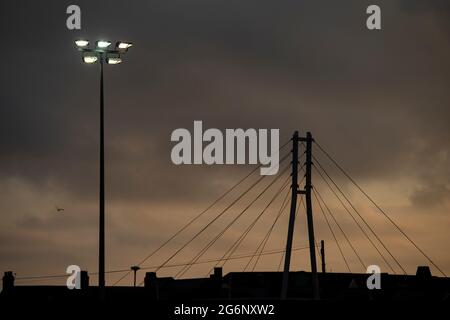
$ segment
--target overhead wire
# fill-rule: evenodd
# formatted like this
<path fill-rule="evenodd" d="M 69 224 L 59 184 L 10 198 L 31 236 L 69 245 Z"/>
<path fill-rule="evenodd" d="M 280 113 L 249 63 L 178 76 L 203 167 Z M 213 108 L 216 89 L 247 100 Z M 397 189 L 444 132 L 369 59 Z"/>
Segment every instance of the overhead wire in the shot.
<path fill-rule="evenodd" d="M 314 169 L 319 175 L 343 207 L 345 211 L 349 214 L 352 219 L 372 246 L 377 252 L 379 254 L 383 261 L 394 274 L 397 272 L 395 270 L 374 242 L 370 237 L 365 229 L 361 225 L 332 187 L 328 181 L 324 176 L 321 171 L 322 171 L 326 174 L 323 168 L 320 164 L 316 158 L 315 161 L 320 167 L 313 166 Z M 342 196 L 346 199 L 346 198 L 342 191 L 332 179 L 329 175 L 326 175 L 330 180 Z M 367 227 L 367 223 L 361 215 L 358 215 L 363 222 L 364 222 Z M 349 202 L 349 200 L 346 201 Z M 370 231 L 370 225 L 369 228 Z"/>
<path fill-rule="evenodd" d="M 290 168 L 287 165 L 275 179 L 274 179 L 265 187 L 263 191 L 259 193 L 255 199 L 250 202 L 241 212 L 213 239 L 194 257 L 192 261 L 196 261 L 197 260 L 206 253 L 209 249 L 227 230 L 246 212 L 264 193 L 277 181 L 278 181 L 283 174 L 285 172 Z M 180 270 L 175 277 L 180 277 L 186 273 L 190 268 L 190 266 L 186 266 L 184 269 Z"/>
<path fill-rule="evenodd" d="M 300 198 L 300 202 L 298 199 L 297 202 L 298 202 L 296 206 L 297 207 L 296 209 L 295 218 L 294 222 L 298 221 L 297 220 L 300 207 L 300 204 L 303 203 L 303 198 Z M 277 271 L 278 270 L 280 270 L 282 265 L 282 263 L 285 257 L 286 249 L 281 256 L 280 259 L 278 267 Z M 258 262 L 256 262 L 253 269 L 256 267 L 257 263 Z M 263 249 L 261 250 L 264 250 L 264 246 Z M 267 241 L 266 242 L 267 244 Z M 265 247 L 265 244 L 264 245 Z"/>
<path fill-rule="evenodd" d="M 435 262 L 415 243 L 397 223 L 371 198 L 362 188 L 343 168 L 316 140 L 315 143 L 318 147 L 331 161 L 351 182 L 361 192 L 388 220 L 424 257 L 443 275 L 447 278 L 447 276 Z"/>
<path fill-rule="evenodd" d="M 362 267 L 365 271 L 367 265 L 365 264 L 355 248 L 349 239 L 346 233 L 343 229 L 326 203 L 322 197 L 316 186 L 316 188 L 312 190 L 318 202 L 320 200 L 324 206 L 329 215 L 330 215 L 335 223 L 338 227 L 345 239 L 348 244 L 356 256 Z"/>
<path fill-rule="evenodd" d="M 197 215 L 181 228 L 176 232 L 168 239 L 139 262 L 136 266 L 140 266 L 152 257 L 169 243 L 190 226 L 207 212 L 218 203 L 234 190 L 255 172 L 262 167 L 262 163 L 253 169 L 246 175 L 242 178 L 206 208 Z M 291 140 L 288 140 L 279 147 L 279 150 L 275 153 L 277 154 L 289 144 Z M 116 285 L 131 273 L 130 269 L 126 274 L 116 281 L 113 285 L 114 286 Z"/>
<path fill-rule="evenodd" d="M 266 206 L 261 212 L 254 220 L 246 229 L 241 235 L 232 245 L 225 253 L 222 258 L 224 258 L 228 255 L 229 256 L 233 255 L 233 254 L 242 243 L 256 224 L 268 209 L 270 206 L 288 185 L 289 177 L 290 176 L 288 176 L 281 186 L 280 188 L 275 194 Z M 224 259 L 223 263 L 220 267 L 224 267 L 226 263 L 229 260 L 225 259 Z M 212 270 L 220 265 L 219 261 L 211 270 Z"/>
<path fill-rule="evenodd" d="M 31 282 L 36 281 L 42 281 L 52 279 L 59 280 L 57 279 L 67 278 L 70 274 L 60 274 L 58 275 L 50 275 L 32 276 L 18 277 L 14 279 L 17 281 L 27 281 Z M 252 257 L 254 253 L 246 253 L 244 254 L 234 255 L 227 259 L 243 259 L 247 258 Z M 282 253 L 286 249 L 275 249 L 263 252 L 261 255 L 272 255 Z M 222 259 L 220 258 L 216 258 L 212 259 L 202 260 L 196 262 L 196 264 L 206 264 L 219 261 Z M 162 268 L 171 268 L 183 266 L 190 262 L 184 262 L 186 263 L 167 264 Z M 129 271 L 129 269 L 118 269 L 116 270 L 111 270 L 105 271 L 106 274 L 121 273 Z M 139 270 L 149 270 L 154 269 L 160 267 L 159 265 L 143 267 Z M 292 249 L 293 251 L 304 250 L 310 247 L 297 247 Z M 90 273 L 89 276 L 98 275 L 98 271 L 94 273 Z"/>
<path fill-rule="evenodd" d="M 187 242 L 180 248 L 168 258 L 167 258 L 161 266 L 163 266 L 169 262 L 185 248 L 191 243 L 210 226 L 216 221 L 235 204 L 241 199 L 252 189 L 263 180 L 266 176 L 262 176 L 242 193 L 224 209 L 213 219 L 207 224 L 199 231 Z M 287 157 L 289 153 L 287 155 L 280 160 L 280 163 L 284 161 Z M 160 268 L 155 271 L 156 273 Z"/>
<path fill-rule="evenodd" d="M 346 258 L 340 245 L 335 234 L 323 209 L 321 204 L 318 200 L 317 195 L 316 197 L 316 201 L 318 204 L 321 212 L 332 235 L 335 241 L 337 247 L 349 272 L 351 272 L 351 269 Z M 313 193 L 314 195 L 316 194 L 314 193 Z"/>
<path fill-rule="evenodd" d="M 254 252 L 254 256 L 249 260 L 243 270 L 245 272 L 249 266 L 255 256 L 257 256 L 258 253 L 261 245 L 262 245 L 264 241 L 270 234 L 282 213 L 288 202 L 286 202 L 287 198 L 288 198 L 289 192 L 287 192 L 284 198 L 279 211 L 274 221 L 265 236 L 261 241 L 258 246 Z"/>

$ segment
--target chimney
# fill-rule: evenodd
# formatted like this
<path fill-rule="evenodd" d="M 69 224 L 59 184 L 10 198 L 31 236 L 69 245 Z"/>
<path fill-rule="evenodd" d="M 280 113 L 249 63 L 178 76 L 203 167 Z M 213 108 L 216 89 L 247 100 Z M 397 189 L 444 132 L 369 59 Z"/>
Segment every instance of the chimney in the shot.
<path fill-rule="evenodd" d="M 418 266 L 417 269 L 416 273 L 416 277 L 421 280 L 427 280 L 432 278 L 432 275 L 429 267 L 427 266 Z"/>
<path fill-rule="evenodd" d="M 147 272 L 144 279 L 144 286 L 146 289 L 148 293 L 150 298 L 153 299 L 159 300 L 159 287 L 158 280 L 156 272 Z"/>
<path fill-rule="evenodd" d="M 3 291 L 8 291 L 14 288 L 14 281 L 15 279 L 12 271 L 6 271 L 8 272 L 4 272 L 3 283 Z"/>
<path fill-rule="evenodd" d="M 214 269 L 214 273 L 209 277 L 217 280 L 221 280 L 223 275 L 222 268 L 223 267 L 215 267 Z"/>
<path fill-rule="evenodd" d="M 144 285 L 146 288 L 156 284 L 157 277 L 156 272 L 146 272 L 146 274 L 144 280 Z"/>

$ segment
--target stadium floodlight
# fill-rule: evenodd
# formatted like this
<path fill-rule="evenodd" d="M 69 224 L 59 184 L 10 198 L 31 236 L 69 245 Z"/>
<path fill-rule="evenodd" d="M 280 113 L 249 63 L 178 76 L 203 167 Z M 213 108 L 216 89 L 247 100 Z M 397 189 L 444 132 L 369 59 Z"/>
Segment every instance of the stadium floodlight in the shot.
<path fill-rule="evenodd" d="M 97 48 L 101 49 L 105 49 L 111 45 L 111 42 L 103 40 L 98 40 L 96 44 Z"/>
<path fill-rule="evenodd" d="M 121 55 L 125 53 L 132 45 L 130 42 L 117 42 L 116 47 L 112 49 L 107 49 L 111 44 L 111 42 L 104 40 L 95 41 L 95 47 L 89 46 L 89 41 L 84 39 L 75 40 L 75 43 L 78 49 L 82 54 L 83 62 L 87 64 L 99 63 L 100 79 L 100 152 L 99 197 L 99 261 L 98 284 L 100 293 L 100 297 L 104 297 L 105 293 L 105 178 L 105 166 L 104 151 L 105 147 L 104 138 L 104 99 L 103 70 L 105 63 L 112 65 L 120 64 L 122 61 Z"/>
<path fill-rule="evenodd" d="M 80 40 L 76 40 L 75 43 L 77 47 L 82 48 L 87 47 L 89 43 L 89 41 L 84 39 L 78 39 Z"/>
<path fill-rule="evenodd" d="M 114 65 L 118 64 L 122 62 L 122 59 L 119 57 L 107 57 L 106 60 L 107 63 L 113 65 Z"/>
<path fill-rule="evenodd" d="M 130 42 L 126 42 L 120 41 L 116 43 L 116 49 L 119 50 L 125 50 L 125 51 L 132 46 L 132 43 Z"/>
<path fill-rule="evenodd" d="M 87 54 L 83 55 L 83 61 L 88 64 L 90 64 L 95 63 L 98 59 L 98 58 L 95 54 L 91 53 L 89 54 Z"/>

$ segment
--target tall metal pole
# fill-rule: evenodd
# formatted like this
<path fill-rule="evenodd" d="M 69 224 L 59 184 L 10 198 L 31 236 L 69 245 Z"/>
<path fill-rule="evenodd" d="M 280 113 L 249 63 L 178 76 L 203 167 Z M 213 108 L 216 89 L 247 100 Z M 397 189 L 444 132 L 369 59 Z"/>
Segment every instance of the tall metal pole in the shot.
<path fill-rule="evenodd" d="M 99 185 L 99 274 L 98 283 L 100 291 L 100 295 L 104 298 L 105 278 L 105 211 L 105 186 L 104 175 L 105 171 L 104 162 L 104 95 L 103 72 L 103 54 L 100 54 L 100 144 Z"/>
<path fill-rule="evenodd" d="M 312 205 L 311 193 L 312 187 L 311 179 L 312 156 L 312 141 L 313 141 L 311 133 L 307 131 L 306 140 L 306 171 L 305 182 L 306 180 L 305 189 L 306 210 L 307 215 L 308 231 L 310 251 L 311 270 L 312 276 L 313 298 L 317 301 L 319 298 L 319 290 L 316 261 L 315 246 L 314 228 L 313 224 Z"/>
<path fill-rule="evenodd" d="M 293 141 L 292 158 L 292 170 L 291 199 L 291 203 L 290 214 L 286 247 L 284 269 L 282 283 L 281 298 L 286 300 L 287 296 L 289 275 L 292 247 L 295 219 L 297 199 L 298 189 L 298 131 L 296 131 L 293 136 L 292 141 Z"/>
<path fill-rule="evenodd" d="M 321 240 L 321 250 L 320 248 L 321 259 L 322 273 L 326 273 L 326 266 L 325 253 L 325 249 L 324 240 Z"/>
<path fill-rule="evenodd" d="M 111 50 L 106 48 L 112 43 L 105 41 L 97 41 L 97 44 L 95 48 L 88 47 L 89 41 L 80 39 L 74 42 L 82 54 L 84 63 L 91 64 L 98 61 L 100 65 L 100 77 L 99 81 L 100 89 L 100 108 L 99 117 L 100 123 L 99 160 L 99 244 L 99 253 L 98 257 L 99 261 L 98 270 L 98 285 L 101 298 L 105 296 L 105 162 L 104 151 L 105 147 L 104 138 L 104 77 L 103 71 L 104 65 L 106 63 L 116 64 L 121 62 L 121 58 L 113 60 L 113 55 L 120 55 L 126 52 L 132 45 L 132 43 L 126 42 L 118 42 L 115 49 Z"/>

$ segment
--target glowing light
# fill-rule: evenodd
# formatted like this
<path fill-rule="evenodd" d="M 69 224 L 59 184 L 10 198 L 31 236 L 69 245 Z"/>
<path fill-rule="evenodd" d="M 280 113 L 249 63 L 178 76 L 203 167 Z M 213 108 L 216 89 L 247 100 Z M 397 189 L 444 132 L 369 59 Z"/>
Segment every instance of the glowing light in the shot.
<path fill-rule="evenodd" d="M 111 42 L 102 40 L 98 41 L 97 42 L 97 47 L 101 49 L 104 49 L 110 46 L 111 44 Z"/>
<path fill-rule="evenodd" d="M 76 46 L 81 48 L 86 47 L 89 43 L 89 41 L 87 40 L 80 39 L 75 41 Z"/>

